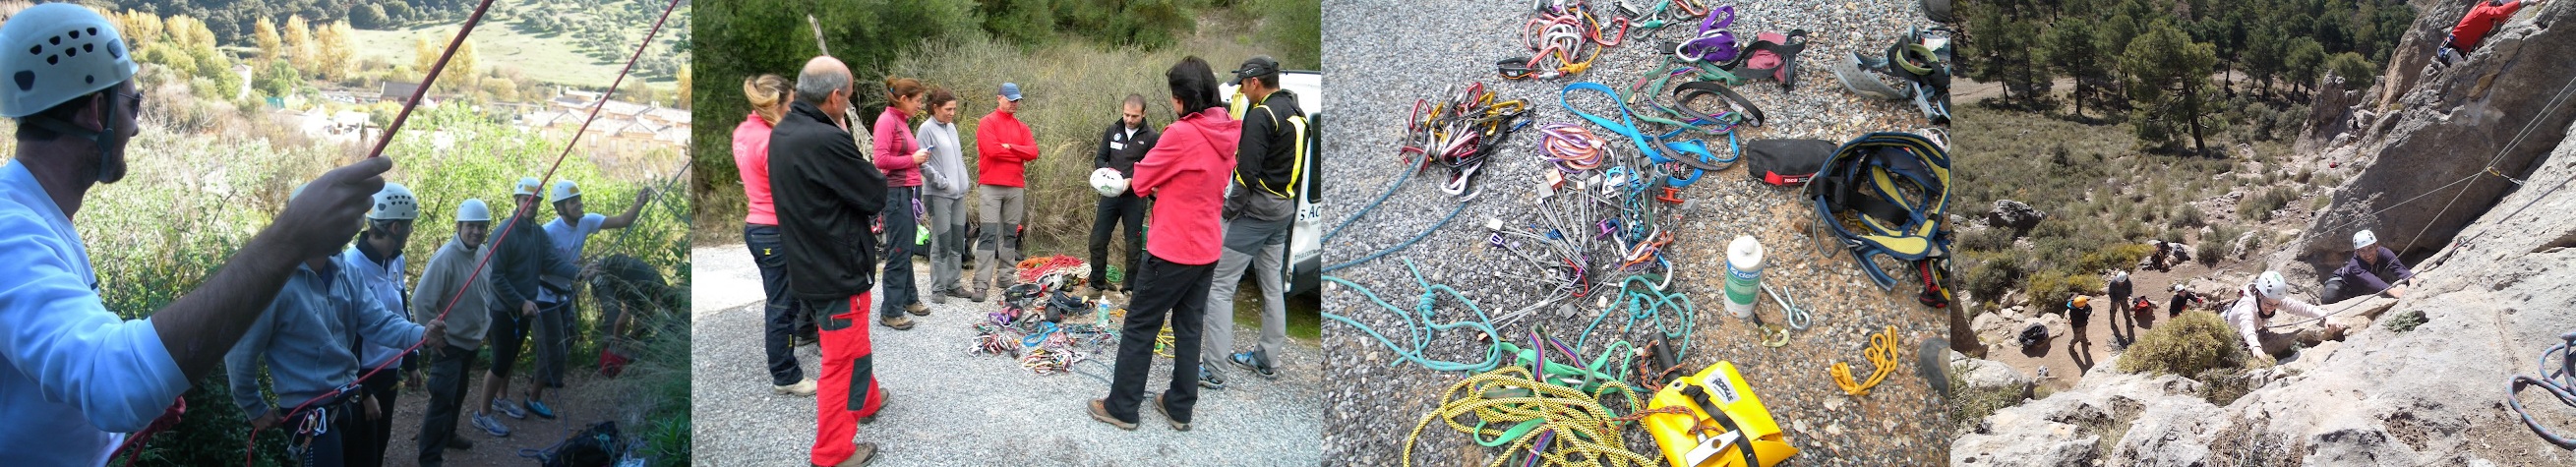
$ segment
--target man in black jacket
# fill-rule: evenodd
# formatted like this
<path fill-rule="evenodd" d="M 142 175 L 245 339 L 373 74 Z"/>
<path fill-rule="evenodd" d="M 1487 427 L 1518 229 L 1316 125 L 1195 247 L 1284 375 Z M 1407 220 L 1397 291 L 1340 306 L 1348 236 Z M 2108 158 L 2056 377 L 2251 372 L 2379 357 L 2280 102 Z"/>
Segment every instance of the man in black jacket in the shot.
<path fill-rule="evenodd" d="M 873 377 L 868 319 L 878 245 L 870 231 L 870 218 L 878 214 L 888 201 L 886 180 L 845 128 L 835 125 L 834 117 L 850 107 L 851 74 L 842 62 L 825 55 L 809 60 L 796 82 L 795 101 L 781 122 L 773 127 L 770 144 L 771 188 L 781 231 L 790 295 L 815 312 L 820 322 L 821 352 L 817 438 L 810 455 L 812 465 L 864 465 L 878 450 L 873 443 L 853 443 L 858 424 L 873 421 L 886 396 Z M 910 328 L 908 320 L 884 323 L 898 330 Z"/>
<path fill-rule="evenodd" d="M 1277 377 L 1269 350 L 1284 347 L 1285 311 L 1281 273 L 1286 243 L 1295 218 L 1296 194 L 1305 169 L 1299 132 L 1304 116 L 1295 94 L 1279 87 L 1279 64 L 1268 56 L 1255 56 L 1234 71 L 1238 91 L 1254 105 L 1241 115 L 1242 127 L 1236 168 L 1224 211 L 1226 226 L 1223 255 L 1218 263 L 1210 291 L 1203 342 L 1208 355 L 1224 355 L 1237 366 L 1265 379 Z M 1263 299 L 1260 345 L 1251 351 L 1232 351 L 1232 301 L 1247 267 L 1253 271 Z M 1220 389 L 1225 384 L 1223 376 L 1201 365 L 1201 386 Z"/>
<path fill-rule="evenodd" d="M 1095 299 L 1103 289 L 1129 290 L 1127 286 L 1112 284 L 1107 280 L 1108 258 L 1107 253 L 1113 231 L 1123 225 L 1129 249 L 1123 267 L 1129 284 L 1133 284 L 1143 247 L 1143 223 L 1147 202 L 1128 190 L 1122 190 L 1114 196 L 1105 195 L 1097 202 L 1097 218 L 1089 239 L 1089 251 L 1093 266 L 1089 279 Z M 1134 166 L 1154 145 L 1160 136 L 1144 122 L 1144 99 L 1139 95 L 1131 94 L 1122 102 L 1122 118 L 1107 128 L 1095 156 L 1095 170 L 1107 169 L 1116 171 L 1121 180 L 1132 178 Z"/>
<path fill-rule="evenodd" d="M 533 329 L 538 308 L 535 298 L 543 282 L 542 276 L 552 276 L 567 281 L 579 272 L 567 259 L 558 257 L 547 234 L 539 225 L 536 215 L 542 209 L 538 199 L 540 181 L 534 177 L 523 177 L 517 184 L 513 194 L 518 207 L 493 235 L 495 240 L 490 277 L 489 333 L 494 359 L 484 384 L 484 404 L 478 407 L 474 423 L 495 436 L 506 436 L 510 431 L 488 412 L 498 411 L 513 418 L 523 418 L 541 394 L 545 386 L 531 377 L 530 398 L 515 403 L 499 396 L 506 393 L 513 368 L 529 332 Z"/>

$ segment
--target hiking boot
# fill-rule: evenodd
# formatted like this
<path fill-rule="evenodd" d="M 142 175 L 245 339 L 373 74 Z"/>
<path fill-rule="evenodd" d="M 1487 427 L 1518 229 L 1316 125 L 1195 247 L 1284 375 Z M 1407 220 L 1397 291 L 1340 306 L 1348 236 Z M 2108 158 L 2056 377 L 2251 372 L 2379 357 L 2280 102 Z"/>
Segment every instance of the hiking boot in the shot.
<path fill-rule="evenodd" d="M 926 316 L 930 314 L 930 307 L 918 302 L 905 305 L 905 310 L 915 316 Z"/>
<path fill-rule="evenodd" d="M 879 388 L 879 391 L 881 400 L 877 411 L 868 415 L 860 417 L 857 421 L 861 424 L 872 424 L 884 410 L 890 405 L 891 399 L 890 392 Z"/>
<path fill-rule="evenodd" d="M 817 383 L 815 379 L 807 378 L 799 382 L 789 385 L 777 386 L 773 386 L 773 393 L 777 395 L 790 395 L 802 397 L 813 396 L 817 391 Z"/>
<path fill-rule="evenodd" d="M 1132 431 L 1136 429 L 1137 424 L 1118 420 L 1106 410 L 1105 400 L 1095 399 L 1087 403 L 1088 410 L 1091 418 L 1118 428 L 1122 430 Z"/>
<path fill-rule="evenodd" d="M 1164 401 L 1164 394 L 1158 393 L 1151 401 L 1152 405 L 1165 417 L 1172 428 L 1176 431 L 1186 432 L 1190 430 L 1190 424 L 1173 418 L 1168 410 Z"/>
<path fill-rule="evenodd" d="M 504 425 L 496 418 L 486 413 L 477 413 L 472 416 L 471 424 L 477 428 L 496 438 L 507 438 L 511 433 L 511 429 Z"/>
<path fill-rule="evenodd" d="M 1226 384 L 1224 378 L 1219 374 L 1203 366 L 1200 370 L 1199 384 L 1202 388 L 1213 389 L 1223 389 Z"/>
<path fill-rule="evenodd" d="M 896 316 L 881 318 L 880 323 L 886 327 L 900 331 L 904 331 L 913 328 L 913 322 L 908 318 L 898 315 Z"/>
<path fill-rule="evenodd" d="M 981 303 L 986 301 L 987 295 L 984 290 L 979 289 L 968 293 L 968 294 L 961 297 L 977 303 Z"/>
<path fill-rule="evenodd" d="M 852 456 L 835 466 L 822 466 L 818 465 L 815 467 L 855 467 L 868 465 L 874 460 L 878 447 L 874 443 L 866 442 L 856 443 L 856 448 Z"/>
<path fill-rule="evenodd" d="M 545 419 L 555 419 L 556 417 L 553 411 L 545 404 L 540 401 L 528 398 L 525 402 L 528 413 L 533 414 Z"/>
<path fill-rule="evenodd" d="M 1262 358 L 1251 351 L 1233 353 L 1229 359 L 1235 365 L 1245 369 L 1262 378 L 1275 380 L 1277 376 L 1276 371 L 1263 362 L 1267 358 Z"/>
<path fill-rule="evenodd" d="M 526 413 L 520 409 L 518 404 L 512 402 L 505 398 L 496 398 L 490 406 L 490 409 L 501 413 L 514 419 L 526 419 Z M 502 431 L 507 432 L 506 428 Z"/>
<path fill-rule="evenodd" d="M 450 450 L 469 450 L 473 447 L 473 443 L 459 435 L 452 435 L 444 445 L 444 448 Z"/>
<path fill-rule="evenodd" d="M 945 290 L 939 290 L 937 291 L 933 291 L 930 295 L 932 304 L 939 304 L 943 305 L 947 303 L 947 299 L 950 297 L 950 292 Z"/>
<path fill-rule="evenodd" d="M 1100 298 L 1103 292 L 1101 289 L 1086 285 L 1077 287 L 1076 291 L 1076 295 L 1086 298 L 1096 300 Z"/>
<path fill-rule="evenodd" d="M 970 297 L 963 286 L 953 286 L 937 293 L 949 297 L 964 299 Z"/>

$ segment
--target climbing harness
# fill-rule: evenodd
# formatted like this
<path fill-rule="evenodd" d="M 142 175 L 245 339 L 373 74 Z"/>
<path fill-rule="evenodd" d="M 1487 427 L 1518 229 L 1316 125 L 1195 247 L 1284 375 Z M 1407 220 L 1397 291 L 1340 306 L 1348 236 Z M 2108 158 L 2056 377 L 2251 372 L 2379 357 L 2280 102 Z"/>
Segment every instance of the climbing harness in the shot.
<path fill-rule="evenodd" d="M 1894 326 L 1887 326 L 1884 332 L 1870 335 L 1870 344 L 1865 348 L 1864 355 L 1875 367 L 1866 379 L 1856 381 L 1852 374 L 1850 364 L 1843 362 L 1836 362 L 1829 369 L 1837 385 L 1846 393 L 1853 396 L 1863 396 L 1869 394 L 1871 388 L 1883 381 L 1896 367 L 1897 359 L 1897 339 Z"/>
<path fill-rule="evenodd" d="M 1946 274 L 1939 259 L 1947 256 L 1949 233 L 1946 228 L 1950 160 L 1945 151 L 1928 139 L 1911 133 L 1884 132 L 1867 134 L 1843 144 L 1804 189 L 1803 196 L 1813 203 L 1817 228 L 1831 233 L 1852 255 L 1859 267 L 1883 289 L 1892 289 L 1896 282 L 1872 258 L 1883 255 L 1909 264 L 1924 278 L 1926 303 L 1937 299 L 1946 305 Z"/>
<path fill-rule="evenodd" d="M 1883 54 L 1874 56 L 1853 52 L 1835 63 L 1834 74 L 1847 90 L 1864 96 L 1887 100 L 1911 100 L 1925 117 L 1935 124 L 1942 124 L 1951 120 L 1950 89 L 1953 73 L 1951 66 L 1955 61 L 1948 28 L 1936 27 L 1931 29 L 1914 29 L 1887 48 Z M 1877 73 L 1897 80 L 1904 85 L 1902 89 L 1891 87 L 1865 71 Z"/>

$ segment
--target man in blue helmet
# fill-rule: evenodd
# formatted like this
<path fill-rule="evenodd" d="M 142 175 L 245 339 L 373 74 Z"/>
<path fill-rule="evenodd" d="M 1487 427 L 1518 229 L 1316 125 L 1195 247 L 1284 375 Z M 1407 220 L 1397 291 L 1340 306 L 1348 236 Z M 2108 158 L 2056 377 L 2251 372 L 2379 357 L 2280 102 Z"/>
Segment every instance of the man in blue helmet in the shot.
<path fill-rule="evenodd" d="M 125 145 L 137 132 L 141 100 L 131 81 L 137 68 L 114 23 L 86 7 L 56 2 L 27 8 L 0 24 L 0 47 L 29 53 L 0 54 L 0 115 L 18 120 L 13 158 L 0 168 L 0 262 L 13 270 L 0 276 L 0 421 L 0 465 L 102 465 L 128 434 L 144 429 L 165 412 L 192 383 L 209 376 L 306 259 L 328 257 L 354 237 L 392 161 L 375 157 L 340 167 L 318 178 L 198 288 L 157 311 L 127 310 L 148 318 L 127 321 L 105 307 L 96 277 L 73 221 L 89 188 L 123 178 Z"/>

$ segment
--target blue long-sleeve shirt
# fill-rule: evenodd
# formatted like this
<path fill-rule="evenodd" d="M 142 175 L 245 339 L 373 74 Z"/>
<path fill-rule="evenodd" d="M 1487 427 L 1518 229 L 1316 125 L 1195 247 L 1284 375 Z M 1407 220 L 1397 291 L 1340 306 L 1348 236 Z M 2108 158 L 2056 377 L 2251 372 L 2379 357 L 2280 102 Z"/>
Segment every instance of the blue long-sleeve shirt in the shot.
<path fill-rule="evenodd" d="M 364 290 L 385 307 L 399 313 L 407 309 L 405 304 L 410 291 L 405 282 L 406 260 L 398 252 L 381 262 L 372 258 L 356 244 L 335 257 L 343 269 L 363 286 Z M 403 357 L 411 342 L 368 342 L 361 355 L 363 364 L 372 367 Z"/>
<path fill-rule="evenodd" d="M 407 346 L 422 339 L 425 329 L 382 305 L 345 267 L 319 272 L 304 264 L 295 271 L 269 307 L 224 358 L 232 397 L 248 418 L 257 418 L 276 408 L 261 395 L 256 369 L 260 363 L 267 363 L 279 404 L 289 408 L 354 381 L 363 369 L 353 348 L 378 343 Z"/>
<path fill-rule="evenodd" d="M 12 161 L 0 168 L 0 260 L 10 271 L 0 275 L 0 422 L 0 465 L 101 465 L 126 434 L 143 428 L 167 409 L 190 385 L 148 319 L 125 320 L 106 309 L 95 289 L 97 282 L 79 235 L 69 220 L 22 164 Z"/>

